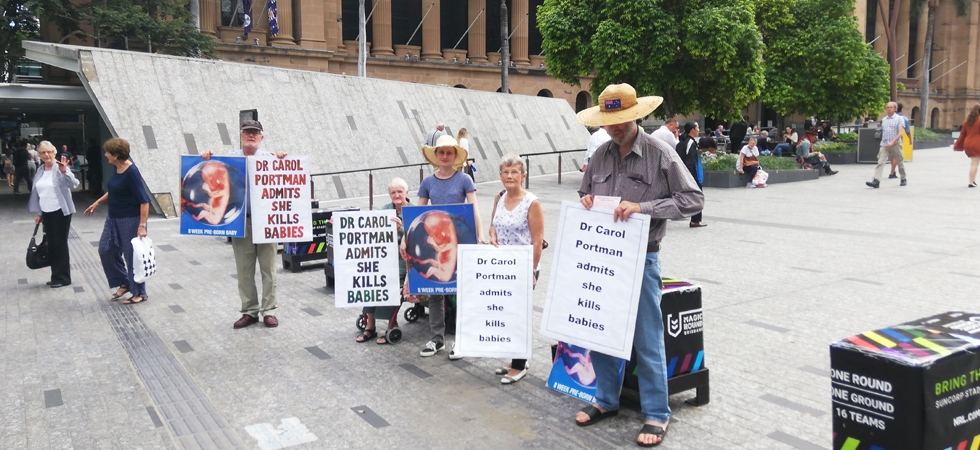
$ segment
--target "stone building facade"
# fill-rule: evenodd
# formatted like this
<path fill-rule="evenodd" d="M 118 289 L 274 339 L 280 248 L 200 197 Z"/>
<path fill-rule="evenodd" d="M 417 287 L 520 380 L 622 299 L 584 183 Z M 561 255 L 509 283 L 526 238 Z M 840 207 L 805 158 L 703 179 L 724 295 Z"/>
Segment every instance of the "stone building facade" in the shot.
<path fill-rule="evenodd" d="M 368 58 L 367 77 L 498 92 L 501 86 L 500 50 L 500 0 L 366 0 Z M 200 30 L 216 39 L 219 58 L 227 61 L 349 75 L 357 74 L 358 0 L 277 0 L 279 34 L 272 36 L 269 32 L 267 0 L 252 0 L 252 28 L 247 37 L 243 36 L 243 0 L 200 0 Z M 556 80 L 546 74 L 541 48 L 541 36 L 535 27 L 537 6 L 544 0 L 507 0 L 510 29 L 513 34 L 510 41 L 513 66 L 509 73 L 509 88 L 514 94 L 535 95 L 566 99 L 576 111 L 593 105 L 587 77 L 580 86 L 571 86 Z M 48 25 L 43 41 L 58 42 L 57 30 Z M 65 43 L 85 45 L 71 40 Z"/>
<path fill-rule="evenodd" d="M 966 16 L 958 16 L 952 1 L 940 1 L 936 16 L 931 68 L 923 67 L 922 59 L 927 23 L 925 11 L 918 20 L 910 21 L 909 0 L 903 0 L 899 12 L 899 24 L 896 31 L 898 55 L 898 80 L 907 90 L 899 92 L 899 100 L 904 106 L 904 113 L 917 121 L 921 114 L 927 114 L 926 125 L 931 128 L 953 129 L 961 124 L 969 110 L 980 101 L 980 58 L 978 18 L 980 14 L 980 4 L 973 1 Z M 874 48 L 883 56 L 887 55 L 887 42 L 878 3 L 885 0 L 857 0 L 855 13 L 859 27 L 868 43 L 874 41 Z M 924 88 L 926 76 L 930 79 L 927 86 L 931 91 L 927 112 L 920 109 L 920 90 Z"/>

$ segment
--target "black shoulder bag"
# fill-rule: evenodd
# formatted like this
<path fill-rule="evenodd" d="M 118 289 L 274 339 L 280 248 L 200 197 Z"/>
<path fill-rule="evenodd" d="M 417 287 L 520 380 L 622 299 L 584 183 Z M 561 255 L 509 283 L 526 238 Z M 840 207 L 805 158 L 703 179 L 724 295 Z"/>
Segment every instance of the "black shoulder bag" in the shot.
<path fill-rule="evenodd" d="M 36 244 L 36 235 L 41 224 L 37 224 L 33 234 L 27 251 L 26 260 L 27 267 L 31 269 L 38 269 L 50 266 L 50 257 L 47 242 L 43 240 L 40 244 Z"/>

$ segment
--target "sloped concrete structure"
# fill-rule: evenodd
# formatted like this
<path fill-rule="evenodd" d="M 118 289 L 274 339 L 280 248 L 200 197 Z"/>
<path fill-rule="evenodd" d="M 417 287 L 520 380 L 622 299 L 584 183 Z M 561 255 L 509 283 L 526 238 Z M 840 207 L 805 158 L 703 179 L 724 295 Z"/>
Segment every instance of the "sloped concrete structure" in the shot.
<path fill-rule="evenodd" d="M 256 109 L 265 129 L 265 149 L 310 156 L 312 173 L 338 172 L 425 162 L 419 150 L 427 134 L 441 121 L 453 132 L 464 126 L 469 132 L 470 157 L 476 159 L 477 181 L 495 180 L 501 155 L 585 148 L 589 137 L 588 130 L 576 121 L 574 112 L 563 99 L 490 93 L 445 87 L 160 55 L 25 41 L 29 58 L 77 72 L 112 135 L 129 140 L 133 159 L 140 168 L 155 199 L 158 212 L 175 215 L 173 204 L 179 187 L 179 155 L 211 151 L 221 155 L 238 148 L 239 111 Z M 331 199 L 368 195 L 367 174 L 357 173 L 314 178 L 316 198 Z M 564 158 L 560 169 L 557 157 L 532 157 L 531 175 L 576 169 L 582 154 Z M 389 178 L 400 175 L 414 190 L 420 180 L 418 167 L 375 171 L 375 192 L 384 192 Z"/>

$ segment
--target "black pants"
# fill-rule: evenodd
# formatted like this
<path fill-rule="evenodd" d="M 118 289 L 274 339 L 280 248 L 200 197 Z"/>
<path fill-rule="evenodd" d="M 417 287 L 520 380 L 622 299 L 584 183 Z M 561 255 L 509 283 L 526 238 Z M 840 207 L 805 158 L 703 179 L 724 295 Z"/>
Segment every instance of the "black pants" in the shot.
<path fill-rule="evenodd" d="M 692 216 L 690 222 L 693 223 L 700 223 L 702 220 L 703 209 L 702 211 L 700 211 L 696 214 Z M 701 190 L 703 193 L 703 189 L 701 183 L 697 183 L 700 191 Z M 696 173 L 695 176 L 695 182 L 697 180 Z"/>
<path fill-rule="evenodd" d="M 743 169 L 744 174 L 747 176 L 747 184 L 752 183 L 753 180 L 760 167 L 757 163 L 753 165 L 744 166 Z"/>
<path fill-rule="evenodd" d="M 19 194 L 20 190 L 20 184 L 22 180 L 26 182 L 27 190 L 29 192 L 31 192 L 33 185 L 33 177 L 28 166 L 24 166 L 15 168 L 14 192 Z"/>
<path fill-rule="evenodd" d="M 50 213 L 46 212 L 42 213 L 42 222 L 45 235 L 44 240 L 48 243 L 51 265 L 51 280 L 52 284 L 70 284 L 71 280 L 69 247 L 67 242 L 71 221 L 72 215 L 64 215 L 60 209 Z"/>

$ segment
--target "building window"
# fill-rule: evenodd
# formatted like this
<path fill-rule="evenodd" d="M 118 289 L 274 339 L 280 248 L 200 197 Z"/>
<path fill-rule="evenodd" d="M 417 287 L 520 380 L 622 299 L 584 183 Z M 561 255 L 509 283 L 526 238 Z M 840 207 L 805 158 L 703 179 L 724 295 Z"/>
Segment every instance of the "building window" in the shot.
<path fill-rule="evenodd" d="M 591 105 L 591 94 L 587 91 L 581 91 L 576 97 L 576 106 L 575 108 L 576 112 L 579 112 L 590 107 Z"/>
<path fill-rule="evenodd" d="M 917 57 L 916 50 L 918 39 L 918 21 L 910 20 L 909 25 L 909 32 L 908 36 L 909 45 L 906 60 L 906 65 L 908 66 L 917 62 Z M 917 65 L 907 68 L 906 78 L 914 78 Z"/>
<path fill-rule="evenodd" d="M 934 108 L 931 113 L 930 128 L 936 129 L 939 128 L 940 118 L 940 112 L 939 108 Z"/>
<path fill-rule="evenodd" d="M 866 42 L 870 42 L 876 39 L 876 20 L 878 12 L 878 0 L 867 0 L 866 11 L 866 30 L 865 32 Z"/>
<path fill-rule="evenodd" d="M 394 45 L 408 45 L 421 46 L 422 38 L 422 32 L 420 28 L 413 38 L 412 34 L 421 21 L 424 13 L 421 0 L 400 0 L 392 2 L 392 40 Z M 425 9 L 429 9 L 428 4 Z"/>
<path fill-rule="evenodd" d="M 342 32 L 342 39 L 346 41 L 351 41 L 356 40 L 359 33 L 359 4 L 358 0 L 342 0 L 341 6 L 342 10 L 341 12 Z M 366 25 L 367 42 L 372 42 L 372 25 L 373 19 L 367 20 Z M 372 5 L 372 1 L 365 1 L 365 19 L 371 13 Z"/>
<path fill-rule="evenodd" d="M 228 27 L 244 27 L 244 12 L 242 0 L 221 0 L 221 25 Z"/>
<path fill-rule="evenodd" d="M 469 25 L 468 10 L 468 2 L 464 1 L 443 1 L 441 4 L 440 19 L 441 17 L 441 48 L 453 48 L 462 36 L 463 38 L 457 49 L 462 49 L 464 50 L 468 48 L 468 36 L 464 37 L 463 34 Z"/>

